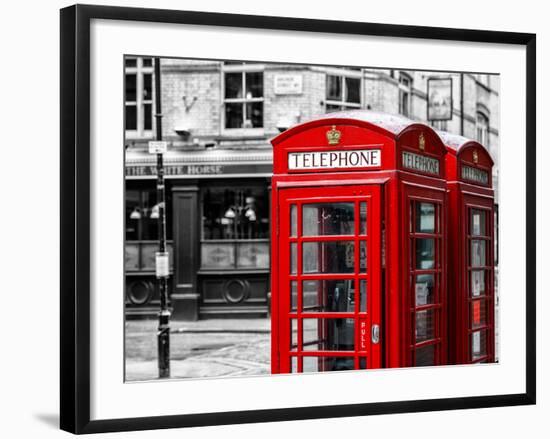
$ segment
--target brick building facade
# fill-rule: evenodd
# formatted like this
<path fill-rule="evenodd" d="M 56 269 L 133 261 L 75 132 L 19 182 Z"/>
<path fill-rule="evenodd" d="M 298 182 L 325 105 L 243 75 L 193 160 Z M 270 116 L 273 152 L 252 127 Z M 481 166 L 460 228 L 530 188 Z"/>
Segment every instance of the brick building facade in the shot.
<path fill-rule="evenodd" d="M 161 65 L 162 132 L 164 140 L 170 141 L 170 151 L 165 155 L 168 235 L 172 267 L 170 295 L 174 318 L 190 320 L 215 316 L 242 315 L 265 315 L 269 309 L 269 188 L 272 162 L 270 138 L 292 125 L 332 111 L 361 108 L 404 115 L 416 121 L 427 122 L 429 78 L 452 78 L 452 118 L 447 121 L 428 122 L 437 128 L 478 140 L 488 148 L 496 163 L 495 180 L 498 174 L 499 126 L 499 76 L 490 75 L 343 67 L 169 59 L 162 58 Z M 157 245 L 155 209 L 155 158 L 147 153 L 147 141 L 152 140 L 155 132 L 153 58 L 126 58 L 125 138 L 126 160 L 126 272 L 127 312 L 129 316 L 152 315 L 159 309 L 154 274 L 154 253 Z"/>

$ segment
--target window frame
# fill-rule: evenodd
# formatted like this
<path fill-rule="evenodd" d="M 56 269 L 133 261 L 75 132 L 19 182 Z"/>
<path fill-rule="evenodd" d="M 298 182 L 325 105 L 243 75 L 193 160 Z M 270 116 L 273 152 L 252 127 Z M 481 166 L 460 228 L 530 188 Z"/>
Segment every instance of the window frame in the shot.
<path fill-rule="evenodd" d="M 327 69 L 325 77 L 325 94 L 324 107 L 325 113 L 328 113 L 327 106 L 332 105 L 341 107 L 339 109 L 333 111 L 343 111 L 363 108 L 364 99 L 363 94 L 364 83 L 363 76 L 363 69 L 356 70 L 344 69 Z M 342 100 L 329 99 L 328 94 L 328 88 L 329 76 L 337 77 L 341 80 Z M 359 103 L 351 102 L 346 99 L 348 94 L 347 89 L 346 78 L 359 79 Z"/>
<path fill-rule="evenodd" d="M 412 97 L 413 81 L 413 77 L 407 73 L 400 71 L 398 78 L 398 113 L 406 117 L 410 117 L 412 112 Z M 403 100 L 404 95 L 406 97 L 407 105 L 407 112 L 404 111 Z"/>
<path fill-rule="evenodd" d="M 220 119 L 221 123 L 220 130 L 222 135 L 237 136 L 237 137 L 256 136 L 260 136 L 264 135 L 265 129 L 265 64 L 241 62 L 228 64 L 226 61 L 221 64 L 221 91 L 220 95 L 221 99 L 221 115 Z M 262 102 L 262 127 L 236 128 L 230 128 L 226 127 L 226 103 L 242 103 L 244 108 L 243 113 L 243 118 L 246 116 L 246 103 L 252 103 L 255 102 Z M 226 73 L 241 73 L 242 78 L 243 94 L 242 98 L 225 98 L 226 82 Z M 244 93 L 246 89 L 246 73 L 253 73 L 258 72 L 262 73 L 262 98 L 258 97 L 247 99 Z"/>
<path fill-rule="evenodd" d="M 476 122 L 475 126 L 476 134 L 476 140 L 487 149 L 489 149 L 489 134 L 490 120 L 488 115 L 484 112 L 478 109 L 476 112 Z"/>
<path fill-rule="evenodd" d="M 135 131 L 126 129 L 126 115 L 124 112 L 124 121 L 125 135 L 126 139 L 147 138 L 152 138 L 156 127 L 156 123 L 154 115 L 155 111 L 155 88 L 154 67 L 155 59 L 151 57 L 141 57 L 125 56 L 124 62 L 129 59 L 136 59 L 136 67 L 128 67 L 124 66 L 124 88 L 125 92 L 124 99 L 124 109 L 126 113 L 126 106 L 136 106 L 136 112 L 137 122 Z M 136 74 L 136 101 L 128 101 L 126 98 L 126 74 Z M 144 74 L 151 74 L 151 99 L 144 99 Z M 145 104 L 151 104 L 151 129 L 146 131 L 145 127 Z M 143 66 L 143 59 L 152 59 L 151 66 Z"/>

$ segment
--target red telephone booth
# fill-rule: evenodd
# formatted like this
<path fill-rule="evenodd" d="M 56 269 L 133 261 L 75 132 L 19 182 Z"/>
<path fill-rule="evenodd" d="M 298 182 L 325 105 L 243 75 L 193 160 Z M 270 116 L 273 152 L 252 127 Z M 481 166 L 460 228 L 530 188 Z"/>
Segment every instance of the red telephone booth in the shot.
<path fill-rule="evenodd" d="M 272 373 L 284 373 L 447 364 L 446 260 L 446 212 L 445 147 L 440 138 L 430 127 L 404 118 L 366 111 L 355 111 L 330 114 L 287 130 L 272 140 L 274 151 L 274 171 L 272 189 Z"/>
<path fill-rule="evenodd" d="M 448 284 L 450 312 L 449 359 L 452 364 L 462 364 L 494 361 L 495 332 L 494 317 L 494 192 L 492 188 L 492 172 L 493 162 L 487 150 L 479 143 L 462 137 L 441 132 L 442 138 L 448 149 L 446 160 L 449 194 L 449 223 L 448 228 L 449 238 L 449 275 Z"/>

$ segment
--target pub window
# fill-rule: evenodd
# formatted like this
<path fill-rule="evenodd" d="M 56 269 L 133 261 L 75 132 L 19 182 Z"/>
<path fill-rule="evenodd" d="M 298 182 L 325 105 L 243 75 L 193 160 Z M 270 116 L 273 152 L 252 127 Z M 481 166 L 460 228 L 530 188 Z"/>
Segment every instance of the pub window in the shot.
<path fill-rule="evenodd" d="M 125 124 L 126 134 L 132 137 L 144 137 L 152 136 L 154 122 L 153 117 L 153 102 L 154 94 L 153 89 L 154 85 L 153 76 L 153 58 L 147 57 L 126 57 L 124 61 L 125 63 Z"/>
<path fill-rule="evenodd" d="M 226 62 L 224 65 L 224 103 L 225 129 L 262 128 L 264 124 L 264 79 L 262 66 L 244 63 Z"/>
<path fill-rule="evenodd" d="M 158 228 L 159 206 L 157 199 L 156 189 L 151 185 L 144 186 L 126 189 L 125 202 L 125 234 L 126 238 L 125 249 L 125 267 L 126 271 L 154 272 L 155 268 L 155 254 L 159 248 L 159 237 Z M 171 196 L 170 191 L 166 191 L 166 226 L 167 248 L 170 259 L 170 266 L 172 266 L 172 245 Z"/>
<path fill-rule="evenodd" d="M 489 144 L 488 140 L 489 120 L 487 116 L 483 113 L 478 111 L 476 115 L 476 139 L 479 143 L 488 148 Z"/>
<path fill-rule="evenodd" d="M 402 72 L 399 75 L 399 113 L 409 118 L 411 111 L 411 98 L 412 78 L 408 75 Z"/>
<path fill-rule="evenodd" d="M 204 188 L 202 192 L 202 228 L 201 251 L 201 268 L 206 269 L 269 269 L 269 199 L 266 185 L 257 184 L 244 186 L 213 186 Z"/>
<path fill-rule="evenodd" d="M 360 69 L 356 75 L 334 75 L 328 74 L 326 78 L 326 113 L 330 112 L 361 108 L 361 84 Z"/>

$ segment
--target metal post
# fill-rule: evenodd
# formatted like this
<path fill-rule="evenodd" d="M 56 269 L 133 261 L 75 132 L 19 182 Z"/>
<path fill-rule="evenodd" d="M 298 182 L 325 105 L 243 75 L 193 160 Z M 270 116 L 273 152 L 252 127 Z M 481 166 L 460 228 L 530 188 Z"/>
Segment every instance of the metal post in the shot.
<path fill-rule="evenodd" d="M 166 378 L 170 377 L 170 312 L 168 308 L 168 278 L 167 274 L 159 274 L 159 270 L 157 266 L 157 275 L 160 297 L 160 307 L 157 337 L 158 347 L 158 360 L 159 378 Z M 157 196 L 158 214 L 159 252 L 162 256 L 166 254 L 166 229 L 165 206 L 165 193 L 164 178 L 163 157 L 163 153 L 157 153 Z M 157 141 L 162 141 L 162 125 L 160 75 L 160 58 L 156 57 L 154 61 L 155 91 L 155 105 L 156 137 Z"/>
<path fill-rule="evenodd" d="M 460 135 L 464 136 L 464 73 L 460 73 Z"/>

